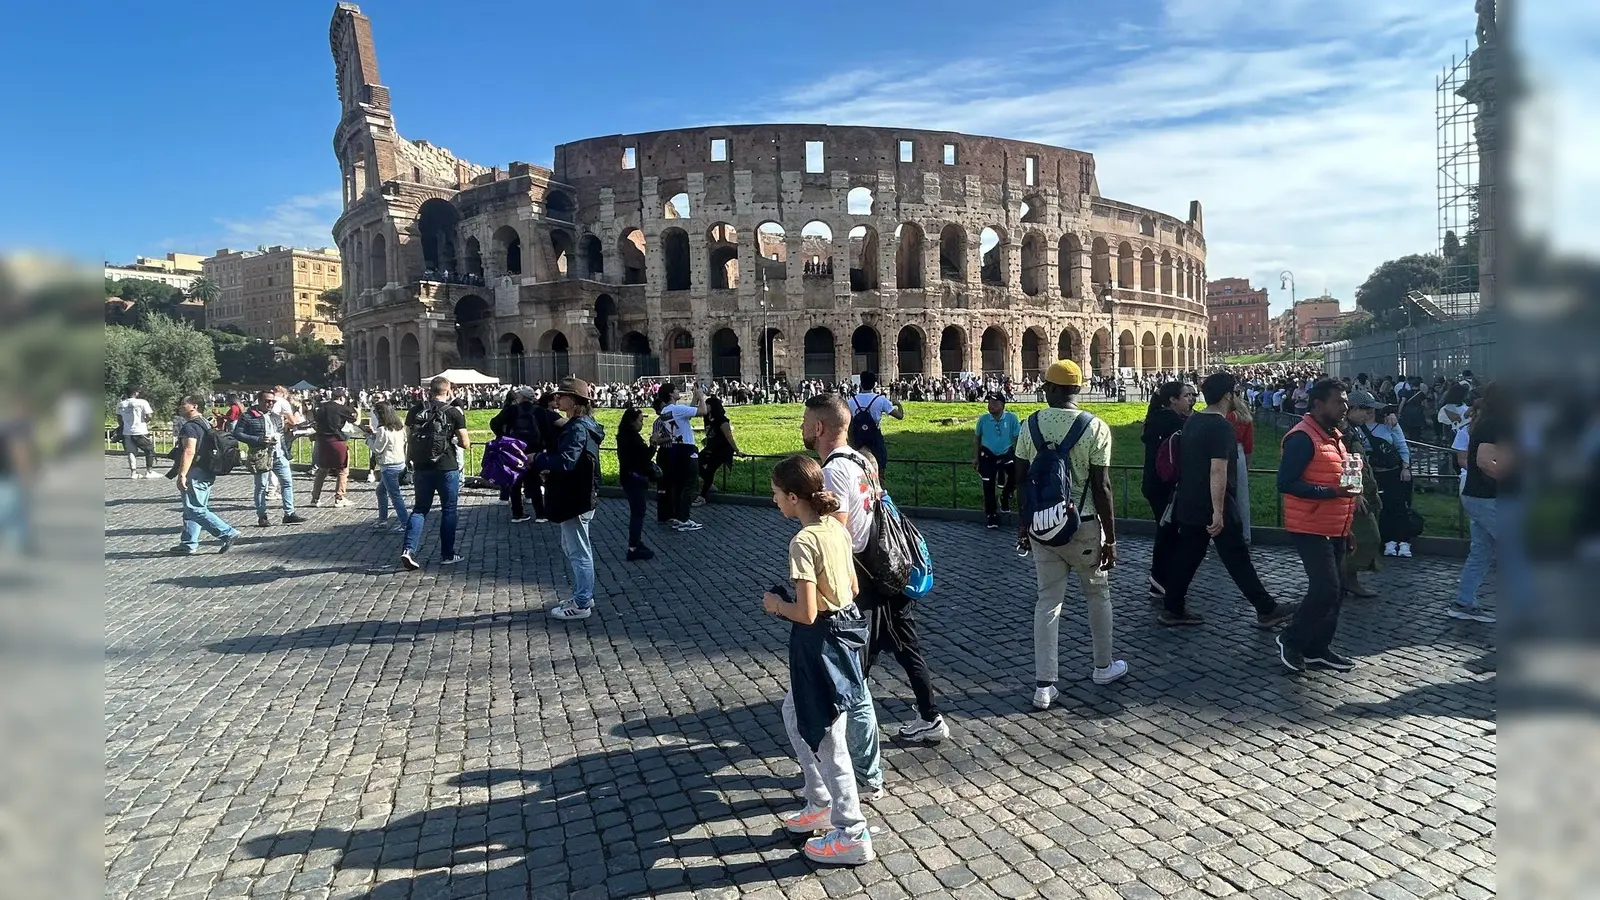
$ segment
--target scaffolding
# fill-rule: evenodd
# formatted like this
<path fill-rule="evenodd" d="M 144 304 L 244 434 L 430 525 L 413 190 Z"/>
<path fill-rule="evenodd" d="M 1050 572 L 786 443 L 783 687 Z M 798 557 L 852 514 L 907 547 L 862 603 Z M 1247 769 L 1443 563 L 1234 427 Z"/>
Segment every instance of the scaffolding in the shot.
<path fill-rule="evenodd" d="M 1483 237 L 1479 200 L 1483 199 L 1478 134 L 1483 72 L 1474 73 L 1474 61 L 1479 61 L 1480 53 L 1465 52 L 1446 66 L 1436 83 L 1438 253 L 1442 261 L 1440 285 L 1427 304 L 1417 304 L 1418 309 L 1430 318 L 1463 318 L 1475 315 L 1480 307 L 1479 245 Z"/>

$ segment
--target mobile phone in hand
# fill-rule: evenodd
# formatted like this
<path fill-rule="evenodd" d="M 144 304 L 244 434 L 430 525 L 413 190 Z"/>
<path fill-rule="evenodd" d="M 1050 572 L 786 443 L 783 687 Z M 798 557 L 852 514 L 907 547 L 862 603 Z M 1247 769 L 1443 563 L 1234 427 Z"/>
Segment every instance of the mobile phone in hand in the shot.
<path fill-rule="evenodd" d="M 792 602 L 789 592 L 786 586 L 779 584 L 774 584 L 768 591 L 779 597 L 786 602 Z"/>

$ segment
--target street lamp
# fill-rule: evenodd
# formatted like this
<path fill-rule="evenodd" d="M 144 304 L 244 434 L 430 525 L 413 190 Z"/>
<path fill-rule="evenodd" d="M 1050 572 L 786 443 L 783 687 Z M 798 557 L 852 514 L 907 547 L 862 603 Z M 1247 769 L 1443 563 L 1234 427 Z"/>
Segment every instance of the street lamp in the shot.
<path fill-rule="evenodd" d="M 1125 402 L 1126 396 L 1122 386 L 1118 356 L 1120 352 L 1120 337 L 1117 330 L 1115 301 L 1113 296 L 1114 285 L 1109 282 L 1095 282 L 1093 289 L 1110 315 L 1111 341 L 1112 373 L 1116 390 L 1117 402 Z"/>
<path fill-rule="evenodd" d="M 1297 359 L 1298 345 L 1298 318 L 1294 310 L 1296 302 L 1295 281 L 1293 272 L 1285 269 L 1280 275 L 1280 287 L 1287 287 L 1291 292 L 1291 306 L 1289 310 L 1291 325 L 1290 333 L 1286 337 L 1291 350 L 1293 358 Z"/>
<path fill-rule="evenodd" d="M 762 310 L 763 329 L 758 346 L 758 350 L 762 355 L 763 371 L 763 390 L 771 390 L 772 352 L 769 342 L 768 316 L 769 304 L 769 288 L 764 268 L 761 273 L 762 277 L 762 298 L 759 302 Z"/>

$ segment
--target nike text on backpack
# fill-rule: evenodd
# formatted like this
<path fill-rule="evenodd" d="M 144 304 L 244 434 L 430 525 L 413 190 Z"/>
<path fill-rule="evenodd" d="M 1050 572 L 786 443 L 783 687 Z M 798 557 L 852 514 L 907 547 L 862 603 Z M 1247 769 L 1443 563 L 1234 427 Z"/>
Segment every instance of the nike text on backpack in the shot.
<path fill-rule="evenodd" d="M 508 488 L 513 487 L 526 471 L 528 460 L 525 443 L 517 438 L 507 435 L 489 441 L 485 446 L 480 474 L 488 482 L 498 487 Z"/>
<path fill-rule="evenodd" d="M 1155 459 L 1155 474 L 1160 481 L 1166 484 L 1177 484 L 1180 474 L 1180 442 L 1182 430 L 1180 429 L 1172 434 L 1159 445 Z"/>
<path fill-rule="evenodd" d="M 876 396 L 863 408 L 853 398 L 848 402 L 852 412 L 848 435 L 848 442 L 851 447 L 857 449 L 873 450 L 882 445 L 883 438 L 879 422 L 872 416 L 870 411 L 876 400 Z"/>
<path fill-rule="evenodd" d="M 900 593 L 912 599 L 922 599 L 932 588 L 934 579 L 932 562 L 925 541 L 913 524 L 901 514 L 888 493 L 869 475 L 869 480 L 877 495 L 872 511 L 872 523 L 866 547 L 855 556 L 863 570 L 883 593 Z M 866 460 L 853 450 L 839 449 L 829 456 L 829 460 L 836 456 L 843 456 L 862 469 L 864 473 L 870 472 Z"/>
<path fill-rule="evenodd" d="M 239 440 L 230 432 L 224 432 L 208 426 L 207 432 L 198 443 L 196 458 L 196 464 L 215 475 L 226 475 L 241 464 L 241 453 Z"/>
<path fill-rule="evenodd" d="M 1092 418 L 1091 414 L 1080 411 L 1062 442 L 1056 444 L 1045 441 L 1039 426 L 1037 412 L 1028 418 L 1028 428 L 1035 452 L 1027 471 L 1027 479 L 1021 487 L 1021 509 L 1028 522 L 1028 537 L 1046 546 L 1060 546 L 1070 542 L 1081 522 L 1080 510 L 1088 494 L 1087 482 L 1074 503 L 1074 484 L 1069 453 L 1088 428 Z"/>
<path fill-rule="evenodd" d="M 452 440 L 453 431 L 448 420 L 447 408 L 429 403 L 423 406 L 416 416 L 409 430 L 408 457 L 413 464 L 434 465 L 454 453 Z"/>

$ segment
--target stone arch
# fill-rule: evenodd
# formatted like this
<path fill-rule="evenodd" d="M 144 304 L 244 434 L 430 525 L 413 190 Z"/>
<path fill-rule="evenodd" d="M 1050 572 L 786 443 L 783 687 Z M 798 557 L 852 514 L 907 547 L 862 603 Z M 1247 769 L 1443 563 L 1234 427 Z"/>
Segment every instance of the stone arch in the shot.
<path fill-rule="evenodd" d="M 856 292 L 874 290 L 879 288 L 879 239 L 875 229 L 867 225 L 855 225 L 848 234 L 847 253 L 849 261 L 849 274 L 851 290 Z"/>
<path fill-rule="evenodd" d="M 1117 368 L 1132 368 L 1136 367 L 1137 344 L 1132 330 L 1124 329 L 1120 334 L 1118 339 L 1117 362 Z"/>
<path fill-rule="evenodd" d="M 733 226 L 725 222 L 719 222 L 712 225 L 707 231 L 708 261 L 708 288 L 713 289 L 736 289 L 739 282 L 738 233 Z"/>
<path fill-rule="evenodd" d="M 1113 284 L 1109 245 L 1105 239 L 1097 237 L 1091 243 L 1091 281 L 1096 285 Z"/>
<path fill-rule="evenodd" d="M 1124 241 L 1119 244 L 1117 250 L 1117 272 L 1116 283 L 1119 288 L 1130 288 L 1134 287 L 1135 269 L 1134 252 L 1130 243 Z"/>
<path fill-rule="evenodd" d="M 925 358 L 926 338 L 921 328 L 915 325 L 906 325 L 900 329 L 897 338 L 897 354 L 898 370 L 902 376 L 916 374 L 925 374 Z"/>
<path fill-rule="evenodd" d="M 836 344 L 833 332 L 825 326 L 817 326 L 808 330 L 804 337 L 804 374 L 807 379 L 820 379 L 831 380 L 836 377 Z"/>
<path fill-rule="evenodd" d="M 1147 328 L 1140 339 L 1140 347 L 1139 366 L 1141 370 L 1146 372 L 1154 370 L 1158 367 L 1158 351 L 1157 340 L 1154 333 Z"/>
<path fill-rule="evenodd" d="M 1000 226 L 986 226 L 980 233 L 980 247 L 981 257 L 980 280 L 983 285 L 1003 287 L 1008 283 L 1007 254 L 1009 242 L 1006 232 Z"/>
<path fill-rule="evenodd" d="M 665 345 L 667 349 L 667 370 L 665 374 L 671 375 L 682 374 L 693 374 L 695 370 L 694 347 L 694 338 L 686 329 L 676 328 L 667 333 Z"/>
<path fill-rule="evenodd" d="M 1042 330 L 1035 326 L 1025 329 L 1021 341 L 1021 374 L 1024 379 L 1038 378 L 1048 364 L 1044 357 L 1046 343 Z"/>
<path fill-rule="evenodd" d="M 813 220 L 806 223 L 801 230 L 801 247 L 803 267 L 803 274 L 808 276 L 832 278 L 833 273 L 833 231 L 829 224 L 820 220 Z"/>
<path fill-rule="evenodd" d="M 1021 288 L 1024 294 L 1035 297 L 1044 291 L 1047 279 L 1048 267 L 1043 236 L 1038 231 L 1029 231 L 1024 237 L 1021 247 Z"/>
<path fill-rule="evenodd" d="M 594 325 L 597 336 L 597 346 L 601 352 L 612 352 L 616 347 L 617 341 L 616 334 L 618 326 L 618 307 L 614 299 L 608 294 L 600 294 L 596 299 L 594 307 Z"/>
<path fill-rule="evenodd" d="M 759 224 L 756 229 L 758 274 L 763 281 L 772 281 L 785 280 L 787 276 L 787 237 L 785 228 L 778 222 L 768 220 Z"/>
<path fill-rule="evenodd" d="M 1056 349 L 1057 359 L 1070 359 L 1076 361 L 1083 360 L 1083 340 L 1076 328 L 1069 326 L 1060 331 Z"/>
<path fill-rule="evenodd" d="M 761 371 L 759 375 L 764 385 L 768 379 L 787 379 L 787 340 L 780 329 L 770 327 L 765 329 L 760 342 L 760 359 Z"/>
<path fill-rule="evenodd" d="M 625 231 L 619 240 L 618 250 L 623 270 L 623 284 L 646 284 L 646 242 L 643 232 L 635 227 Z"/>
<path fill-rule="evenodd" d="M 379 336 L 373 345 L 373 362 L 372 371 L 375 384 L 385 388 L 395 388 L 394 374 L 391 370 L 391 345 L 387 336 Z"/>
<path fill-rule="evenodd" d="M 942 375 L 950 375 L 967 371 L 966 358 L 966 335 L 964 329 L 957 325 L 949 325 L 942 331 L 939 350 L 940 356 L 940 370 Z"/>
<path fill-rule="evenodd" d="M 1160 369 L 1171 371 L 1177 369 L 1177 361 L 1175 355 L 1175 345 L 1172 333 L 1168 333 L 1162 336 L 1160 346 Z"/>
<path fill-rule="evenodd" d="M 476 237 L 468 237 L 465 243 L 465 256 L 463 263 L 465 273 L 480 278 L 484 277 L 484 270 L 480 244 Z"/>
<path fill-rule="evenodd" d="M 1174 272 L 1171 251 L 1163 250 L 1159 260 L 1161 280 L 1159 290 L 1162 295 L 1172 296 L 1174 289 Z"/>
<path fill-rule="evenodd" d="M 562 357 L 569 353 L 571 348 L 570 342 L 564 332 L 558 329 L 549 329 L 539 338 L 539 350 L 557 355 L 556 367 L 558 371 L 565 367 L 565 361 Z"/>
<path fill-rule="evenodd" d="M 598 236 L 589 233 L 584 235 L 581 242 L 581 250 L 586 272 L 590 277 L 604 275 L 604 255 L 602 242 Z"/>
<path fill-rule="evenodd" d="M 713 333 L 711 337 L 711 353 L 712 377 L 735 379 L 741 377 L 742 355 L 737 333 L 733 329 L 724 327 Z"/>
<path fill-rule="evenodd" d="M 398 364 L 399 371 L 398 375 L 400 384 L 408 386 L 421 384 L 422 378 L 420 345 L 417 337 L 414 333 L 408 332 L 401 336 L 399 341 Z"/>
<path fill-rule="evenodd" d="M 1139 221 L 1139 233 L 1144 236 L 1153 237 L 1156 232 L 1155 220 L 1150 215 L 1144 215 Z"/>
<path fill-rule="evenodd" d="M 498 358 L 495 374 L 514 383 L 521 384 L 529 381 L 526 362 L 526 349 L 521 337 L 513 332 L 507 332 L 501 336 L 497 342 L 496 350 Z"/>
<path fill-rule="evenodd" d="M 998 326 L 990 326 L 982 333 L 980 344 L 981 374 L 1008 374 L 1009 348 L 1009 336 Z"/>
<path fill-rule="evenodd" d="M 677 227 L 671 227 L 664 230 L 661 235 L 665 283 L 664 291 L 682 291 L 692 288 L 691 253 L 687 232 Z"/>
<path fill-rule="evenodd" d="M 574 268 L 573 260 L 576 247 L 574 236 L 571 232 L 561 229 L 555 229 L 550 232 L 550 237 L 556 275 L 564 277 L 568 275 Z"/>
<path fill-rule="evenodd" d="M 1153 250 L 1146 246 L 1142 251 L 1140 258 L 1140 289 L 1147 292 L 1157 292 L 1157 275 L 1156 260 Z"/>
<path fill-rule="evenodd" d="M 881 341 L 879 333 L 874 327 L 864 324 L 855 329 L 851 336 L 852 372 L 857 373 L 870 371 L 876 373 L 881 371 L 880 358 Z"/>
<path fill-rule="evenodd" d="M 872 190 L 867 187 L 856 187 L 849 190 L 847 194 L 847 215 L 872 215 L 875 200 Z"/>
<path fill-rule="evenodd" d="M 423 202 L 419 208 L 416 223 L 422 246 L 425 271 L 457 271 L 456 249 L 457 231 L 460 220 L 459 211 L 451 202 L 440 198 L 432 198 Z"/>
<path fill-rule="evenodd" d="M 964 228 L 954 223 L 944 225 L 940 233 L 939 264 L 941 281 L 966 282 L 967 237 Z"/>
<path fill-rule="evenodd" d="M 389 283 L 387 248 L 387 242 L 385 236 L 381 233 L 375 233 L 372 238 L 369 251 L 369 284 L 375 289 L 381 289 Z"/>
<path fill-rule="evenodd" d="M 521 236 L 513 226 L 505 225 L 497 229 L 492 236 L 496 262 L 501 273 L 515 275 L 523 274 Z"/>
<path fill-rule="evenodd" d="M 651 352 L 649 337 L 638 331 L 629 331 L 621 337 L 621 352 L 628 354 L 649 356 Z"/>
<path fill-rule="evenodd" d="M 1019 209 L 1019 221 L 1025 223 L 1044 223 L 1047 206 L 1044 197 L 1039 194 L 1031 194 L 1024 198 Z"/>
<path fill-rule="evenodd" d="M 1082 250 L 1081 240 L 1075 234 L 1067 233 L 1062 236 L 1058 243 L 1058 285 L 1063 297 L 1078 298 L 1083 296 L 1080 265 Z"/>
<path fill-rule="evenodd" d="M 559 190 L 549 190 L 545 196 L 544 201 L 545 216 L 549 218 L 564 222 L 572 222 L 575 206 L 573 200 L 566 192 Z"/>
<path fill-rule="evenodd" d="M 1103 327 L 1096 330 L 1091 338 L 1090 353 L 1090 363 L 1095 373 L 1103 375 L 1111 373 L 1114 369 L 1113 352 L 1111 344 L 1112 337 L 1110 331 Z"/>
<path fill-rule="evenodd" d="M 924 235 L 922 229 L 914 223 L 906 222 L 896 227 L 897 248 L 896 253 L 896 286 L 900 289 L 920 289 L 924 287 Z"/>
<path fill-rule="evenodd" d="M 663 218 L 670 220 L 678 220 L 692 218 L 692 213 L 689 195 L 685 192 L 680 191 L 664 201 L 663 206 Z"/>

